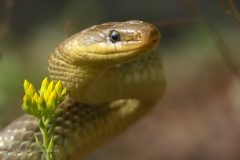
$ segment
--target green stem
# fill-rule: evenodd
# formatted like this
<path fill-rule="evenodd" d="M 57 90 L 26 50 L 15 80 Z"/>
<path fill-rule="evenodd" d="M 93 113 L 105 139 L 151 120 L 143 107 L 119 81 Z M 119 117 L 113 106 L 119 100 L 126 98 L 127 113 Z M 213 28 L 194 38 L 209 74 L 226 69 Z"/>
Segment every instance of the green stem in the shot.
<path fill-rule="evenodd" d="M 45 150 L 45 152 L 44 150 L 45 154 L 46 160 L 52 160 L 51 151 L 50 153 L 47 149 L 49 144 L 49 139 L 47 130 L 47 126 L 46 126 L 42 129 L 41 130 L 43 137 L 43 142 Z"/>

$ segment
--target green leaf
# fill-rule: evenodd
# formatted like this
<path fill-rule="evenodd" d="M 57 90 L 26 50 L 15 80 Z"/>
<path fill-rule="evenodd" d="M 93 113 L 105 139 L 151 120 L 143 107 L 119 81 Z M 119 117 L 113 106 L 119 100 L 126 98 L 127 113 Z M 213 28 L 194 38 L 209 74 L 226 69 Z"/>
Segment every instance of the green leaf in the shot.
<path fill-rule="evenodd" d="M 55 122 L 53 122 L 50 127 L 48 131 L 48 136 L 49 138 L 52 134 L 55 128 Z"/>
<path fill-rule="evenodd" d="M 32 115 L 31 109 L 30 111 L 23 103 L 22 108 L 23 110 L 30 115 Z"/>
<path fill-rule="evenodd" d="M 60 159 L 57 153 L 55 152 L 54 152 L 56 159 L 56 160 L 60 160 Z"/>
<path fill-rule="evenodd" d="M 39 141 L 36 135 L 35 134 L 35 139 L 38 146 L 46 155 L 46 151 L 44 145 L 43 147 L 40 141 Z"/>
<path fill-rule="evenodd" d="M 42 123 L 42 119 L 41 121 L 40 119 L 38 124 L 41 130 L 45 130 L 46 128 L 43 122 Z"/>
<path fill-rule="evenodd" d="M 48 153 L 52 152 L 54 144 L 54 138 L 52 137 L 48 146 L 47 151 Z"/>
<path fill-rule="evenodd" d="M 52 119 L 55 120 L 62 112 L 62 110 L 60 110 L 55 114 L 54 114 Z"/>

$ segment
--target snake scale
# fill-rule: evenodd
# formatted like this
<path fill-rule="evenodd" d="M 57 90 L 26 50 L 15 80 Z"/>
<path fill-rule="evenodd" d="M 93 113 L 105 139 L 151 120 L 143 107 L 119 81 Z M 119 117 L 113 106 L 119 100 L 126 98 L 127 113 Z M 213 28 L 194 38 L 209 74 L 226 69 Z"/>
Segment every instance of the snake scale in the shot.
<path fill-rule="evenodd" d="M 158 44 L 161 36 L 158 30 L 154 25 L 140 21 L 134 20 L 125 22 L 111 22 L 93 26 L 82 31 L 65 40 L 54 50 L 49 59 L 49 67 L 50 77 L 54 80 L 62 80 L 63 84 L 69 91 L 70 97 L 63 102 L 59 107 L 64 111 L 56 120 L 56 127 L 54 131 L 55 146 L 54 147 L 61 160 L 81 160 L 97 148 L 115 138 L 133 123 L 144 115 L 155 106 L 165 91 L 166 83 L 163 72 L 160 54 L 154 51 Z M 36 119 L 28 115 L 23 115 L 0 132 L 0 160 L 41 160 L 45 159 L 43 154 L 39 151 L 34 138 L 34 134 L 41 140 L 41 135 L 38 128 Z"/>

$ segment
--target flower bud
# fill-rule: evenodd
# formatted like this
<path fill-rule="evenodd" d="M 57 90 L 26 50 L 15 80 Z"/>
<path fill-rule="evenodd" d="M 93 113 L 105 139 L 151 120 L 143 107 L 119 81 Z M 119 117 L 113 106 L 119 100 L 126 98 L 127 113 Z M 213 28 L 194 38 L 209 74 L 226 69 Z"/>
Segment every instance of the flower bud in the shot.
<path fill-rule="evenodd" d="M 30 84 L 28 88 L 27 93 L 32 99 L 35 94 L 36 92 L 36 90 L 32 84 Z"/>
<path fill-rule="evenodd" d="M 38 109 L 43 112 L 47 109 L 46 102 L 44 98 L 42 97 L 44 96 L 40 96 L 38 99 Z"/>
<path fill-rule="evenodd" d="M 52 80 L 49 84 L 47 90 L 52 91 L 54 90 L 54 81 Z"/>
<path fill-rule="evenodd" d="M 61 97 L 61 93 L 63 89 L 63 86 L 61 80 L 59 80 L 55 86 L 55 89 L 58 95 L 58 97 Z"/>
<path fill-rule="evenodd" d="M 47 77 L 42 81 L 42 84 L 40 90 L 41 95 L 43 95 L 43 93 L 47 90 L 49 83 L 49 81 Z"/>
<path fill-rule="evenodd" d="M 48 99 L 47 102 L 47 106 L 49 110 L 54 111 L 55 111 L 56 107 L 57 109 L 58 102 L 57 104 L 57 100 L 58 96 L 57 98 L 57 93 L 55 89 L 54 90 L 51 94 L 50 94 Z"/>
<path fill-rule="evenodd" d="M 28 89 L 30 85 L 30 84 L 25 78 L 23 86 L 25 91 L 26 94 L 28 90 Z"/>
<path fill-rule="evenodd" d="M 32 109 L 34 113 L 33 114 L 33 115 L 38 116 L 40 115 L 40 110 L 38 108 L 38 102 L 39 96 L 36 92 L 32 99 Z"/>
<path fill-rule="evenodd" d="M 67 90 L 65 87 L 62 91 L 61 95 L 61 99 L 62 98 L 64 99 L 68 97 Z"/>
<path fill-rule="evenodd" d="M 47 90 L 48 91 L 44 92 L 43 96 L 46 102 L 47 102 L 51 93 L 51 91 Z"/>
<path fill-rule="evenodd" d="M 26 80 L 24 82 L 23 86 L 26 94 L 23 98 L 23 102 L 22 109 L 26 112 L 31 115 L 33 115 L 40 120 L 43 115 L 46 118 L 51 118 L 59 104 L 68 96 L 66 88 L 63 88 L 62 82 L 59 80 L 56 85 L 55 85 L 54 81 L 49 82 L 48 78 L 46 77 L 42 82 L 42 84 L 40 90 L 38 95 L 38 93 L 33 85 Z"/>
<path fill-rule="evenodd" d="M 23 98 L 23 102 L 22 109 L 26 112 L 31 115 L 33 114 L 32 111 L 32 101 L 30 96 L 26 94 L 25 94 Z"/>

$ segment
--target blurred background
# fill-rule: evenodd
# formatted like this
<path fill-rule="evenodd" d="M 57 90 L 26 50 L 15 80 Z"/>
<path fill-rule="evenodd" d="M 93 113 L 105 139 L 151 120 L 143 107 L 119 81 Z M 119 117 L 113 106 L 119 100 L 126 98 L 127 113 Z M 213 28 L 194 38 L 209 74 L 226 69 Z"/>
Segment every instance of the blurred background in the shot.
<path fill-rule="evenodd" d="M 93 25 L 111 21 L 143 20 L 158 25 L 162 38 L 158 48 L 163 57 L 164 70 L 168 84 L 166 93 L 158 105 L 146 117 L 142 119 L 118 138 L 91 154 L 86 160 L 130 160 L 134 159 L 143 160 L 235 160 L 240 159 L 240 79 L 235 73 L 239 71 L 240 61 L 240 29 L 237 25 L 228 15 L 219 1 L 197 0 L 192 1 L 162 0 L 150 0 L 146 1 L 128 0 L 115 1 L 105 0 L 57 0 L 53 1 L 43 0 L 27 0 L 23 1 L 5 0 L 0 0 L 0 130 L 23 113 L 21 109 L 22 97 L 24 93 L 22 85 L 24 78 L 34 83 L 38 89 L 44 77 L 48 76 L 47 63 L 50 54 L 57 45 L 65 39 L 64 24 L 69 20 L 83 28 L 89 27 Z M 80 30 L 70 26 L 70 36 Z M 236 0 L 236 8 L 240 9 L 240 2 Z"/>

